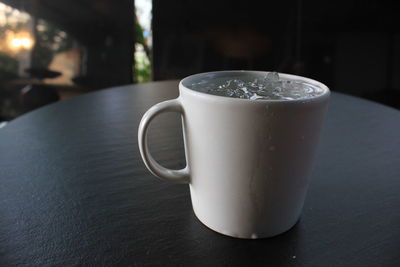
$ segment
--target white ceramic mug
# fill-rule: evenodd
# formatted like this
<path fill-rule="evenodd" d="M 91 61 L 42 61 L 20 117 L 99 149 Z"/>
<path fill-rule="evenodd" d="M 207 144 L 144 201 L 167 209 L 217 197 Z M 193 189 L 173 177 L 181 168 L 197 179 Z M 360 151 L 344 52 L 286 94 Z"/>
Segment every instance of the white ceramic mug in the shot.
<path fill-rule="evenodd" d="M 320 82 L 299 76 L 280 74 L 281 78 L 302 81 L 320 88 L 324 91 L 321 95 L 307 99 L 291 100 L 252 100 L 212 95 L 188 89 L 191 84 L 214 77 L 224 77 L 231 76 L 237 78 L 243 76 L 265 77 L 266 72 L 250 71 L 221 71 L 192 75 L 182 80 L 179 85 L 180 94 L 178 98 L 154 105 L 145 113 L 139 126 L 138 137 L 140 151 L 145 165 L 156 176 L 169 180 L 189 184 L 194 212 L 200 221 L 213 230 L 229 236 L 243 238 L 258 238 L 274 236 L 291 228 L 299 219 L 309 183 L 309 177 L 330 93 L 328 88 Z M 182 118 L 187 167 L 180 170 L 167 169 L 157 163 L 150 154 L 147 143 L 147 130 L 150 122 L 156 115 L 169 111 L 181 113 Z"/>

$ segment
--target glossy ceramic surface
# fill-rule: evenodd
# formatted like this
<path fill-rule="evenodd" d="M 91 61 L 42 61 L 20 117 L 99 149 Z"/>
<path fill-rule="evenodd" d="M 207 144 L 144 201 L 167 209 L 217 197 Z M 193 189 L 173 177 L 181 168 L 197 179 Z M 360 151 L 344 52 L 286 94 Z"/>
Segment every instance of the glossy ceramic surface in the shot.
<path fill-rule="evenodd" d="M 314 80 L 287 74 L 280 74 L 282 78 L 300 80 L 321 88 L 325 91 L 321 96 L 303 100 L 252 100 L 224 97 L 206 94 L 191 90 L 187 86 L 194 81 L 205 79 L 211 75 L 265 75 L 265 72 L 241 71 L 229 71 L 198 74 L 183 79 L 179 85 L 180 95 L 177 99 L 165 101 L 154 106 L 146 112 L 141 121 L 138 135 L 140 152 L 147 167 L 155 176 L 178 182 L 189 183 L 193 208 L 196 215 L 206 226 L 218 232 L 229 236 L 253 239 L 277 235 L 291 228 L 299 218 L 307 191 L 311 169 L 330 93 L 326 86 Z M 183 170 L 172 170 L 164 168 L 155 161 L 148 152 L 146 132 L 150 122 L 156 115 L 166 111 L 180 112 L 182 117 L 187 165 Z"/>

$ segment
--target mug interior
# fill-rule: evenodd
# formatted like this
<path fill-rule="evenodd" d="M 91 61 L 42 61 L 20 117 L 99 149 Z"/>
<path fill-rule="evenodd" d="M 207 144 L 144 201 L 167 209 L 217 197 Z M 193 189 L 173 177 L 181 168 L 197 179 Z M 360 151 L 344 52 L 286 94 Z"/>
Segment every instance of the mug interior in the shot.
<path fill-rule="evenodd" d="M 221 97 L 232 98 L 227 96 L 213 95 L 208 93 L 193 89 L 191 85 L 195 84 L 212 79 L 217 79 L 221 78 L 226 79 L 238 79 L 247 82 L 254 81 L 254 79 L 262 79 L 270 72 L 262 71 L 243 71 L 245 70 L 238 71 L 232 70 L 234 71 L 220 71 L 201 73 L 192 75 L 187 77 L 183 79 L 180 83 L 183 87 L 188 89 L 192 92 L 199 93 L 215 97 Z M 328 87 L 320 82 L 307 78 L 300 76 L 290 74 L 278 73 L 280 79 L 285 81 L 288 80 L 295 81 L 311 85 L 311 86 L 316 87 L 322 90 L 320 94 L 313 96 L 307 99 L 314 99 L 318 98 L 325 97 L 329 95 L 329 91 Z M 275 99 L 264 99 L 260 101 L 295 101 L 299 99 L 288 100 Z M 242 100 L 252 101 L 254 100 L 235 98 L 233 98 Z"/>

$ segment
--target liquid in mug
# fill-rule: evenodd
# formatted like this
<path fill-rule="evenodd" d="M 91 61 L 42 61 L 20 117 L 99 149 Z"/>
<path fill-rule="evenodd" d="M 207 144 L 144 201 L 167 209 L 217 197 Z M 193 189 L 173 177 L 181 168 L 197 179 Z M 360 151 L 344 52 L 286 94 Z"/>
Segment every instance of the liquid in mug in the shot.
<path fill-rule="evenodd" d="M 324 93 L 323 89 L 301 81 L 285 79 L 281 78 L 277 72 L 269 72 L 262 78 L 246 77 L 240 76 L 242 77 L 217 77 L 205 79 L 195 83 L 193 83 L 188 87 L 193 90 L 209 94 L 237 98 L 255 100 L 288 100 L 307 99 L 316 97 Z"/>

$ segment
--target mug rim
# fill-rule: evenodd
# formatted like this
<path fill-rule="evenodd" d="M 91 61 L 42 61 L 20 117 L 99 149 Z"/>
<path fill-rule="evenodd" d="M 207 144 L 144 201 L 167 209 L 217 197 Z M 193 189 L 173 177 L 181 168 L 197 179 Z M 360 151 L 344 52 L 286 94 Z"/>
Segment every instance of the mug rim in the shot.
<path fill-rule="evenodd" d="M 187 80 L 195 78 L 199 78 L 202 76 L 213 74 L 232 73 L 245 73 L 262 74 L 266 74 L 274 71 L 265 71 L 243 70 L 224 70 L 222 71 L 215 71 L 199 73 L 188 76 L 182 79 L 179 83 L 179 88 L 195 96 L 210 98 L 215 99 L 234 101 L 245 101 L 253 103 L 287 103 L 300 102 L 302 103 L 307 102 L 322 101 L 330 96 L 330 89 L 324 84 L 320 82 L 310 78 L 305 77 L 292 74 L 282 73 L 278 72 L 279 76 L 287 79 L 294 80 L 298 80 L 320 88 L 324 90 L 322 94 L 315 96 L 307 98 L 293 99 L 265 99 L 255 100 L 240 98 L 210 94 L 194 90 L 184 85 Z"/>

